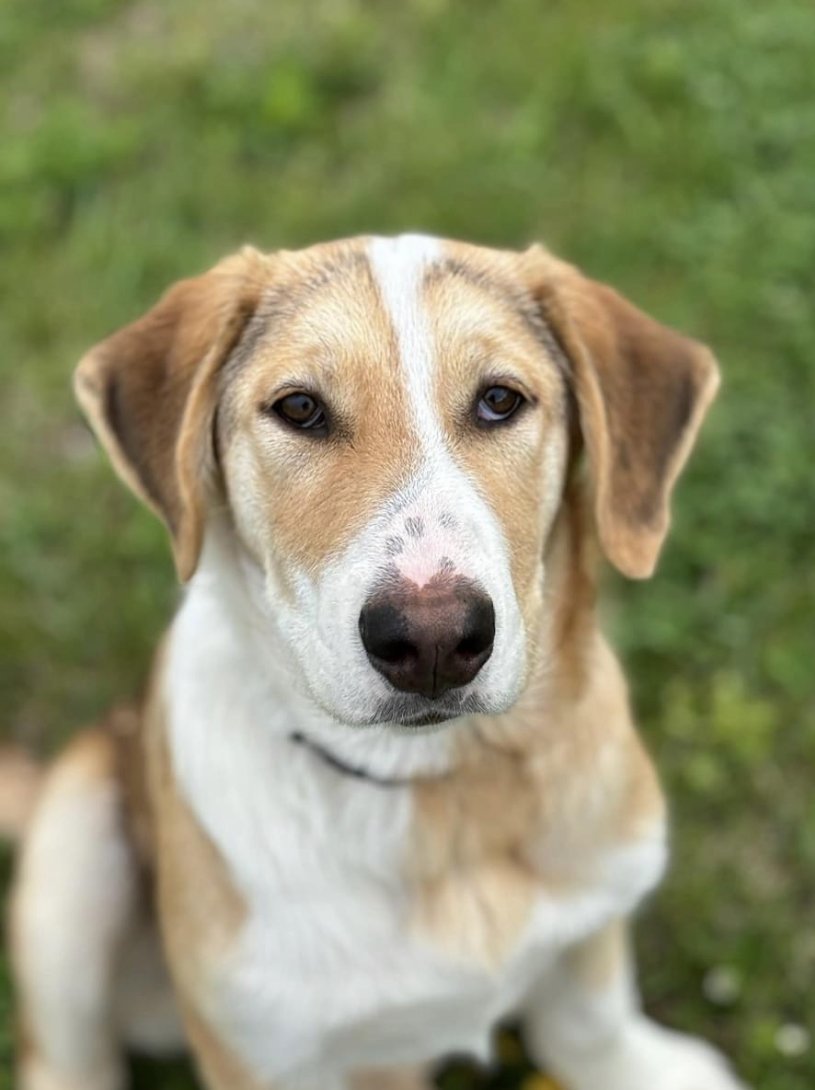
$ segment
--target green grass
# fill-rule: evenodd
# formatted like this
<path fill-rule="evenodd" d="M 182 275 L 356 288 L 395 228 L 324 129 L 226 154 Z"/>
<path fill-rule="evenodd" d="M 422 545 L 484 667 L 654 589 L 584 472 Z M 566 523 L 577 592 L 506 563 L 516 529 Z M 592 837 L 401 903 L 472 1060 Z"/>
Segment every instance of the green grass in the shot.
<path fill-rule="evenodd" d="M 676 850 L 672 877 L 644 914 L 639 939 L 644 994 L 658 1017 L 721 1041 L 760 1090 L 810 1090 L 815 1083 L 815 1047 L 795 1058 L 778 1051 L 778 1029 L 788 1023 L 815 1026 L 815 813 L 811 771 L 815 758 L 814 686 L 815 400 L 815 8 L 798 0 L 607 0 L 468 0 L 264 2 L 29 0 L 0 7 L 0 93 L 5 127 L 0 165 L 0 405 L 0 685 L 4 733 L 48 753 L 115 696 L 135 688 L 176 593 L 163 532 L 114 480 L 79 420 L 69 392 L 70 369 L 85 347 L 147 306 L 171 279 L 199 269 L 247 239 L 270 249 L 356 232 L 421 229 L 507 246 L 540 238 L 620 288 L 653 313 L 711 342 L 722 360 L 726 385 L 678 496 L 674 534 L 655 581 L 642 586 L 609 581 L 611 626 L 626 657 L 642 725 L 673 798 Z M 9 981 L 0 963 L 0 1090 L 9 1090 Z M 143 1070 L 140 1086 L 168 1090 L 192 1086 L 186 1073 L 162 1067 Z M 712 971 L 736 981 L 728 1004 L 713 1003 L 703 985 Z M 474 1085 L 471 1072 L 449 1076 L 457 1090 Z M 517 1088 L 523 1076 L 510 1066 L 501 1085 Z"/>

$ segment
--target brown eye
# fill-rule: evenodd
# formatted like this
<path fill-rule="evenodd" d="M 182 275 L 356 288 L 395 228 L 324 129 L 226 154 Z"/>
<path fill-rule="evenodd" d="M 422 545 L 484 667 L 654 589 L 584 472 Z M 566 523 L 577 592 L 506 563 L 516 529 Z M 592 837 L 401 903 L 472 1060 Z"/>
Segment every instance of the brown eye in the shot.
<path fill-rule="evenodd" d="M 496 424 L 508 420 L 518 409 L 525 400 L 517 391 L 501 386 L 491 386 L 483 392 L 477 405 L 476 413 L 479 422 L 483 424 Z"/>
<path fill-rule="evenodd" d="M 327 420 L 324 408 L 316 398 L 304 392 L 297 392 L 285 396 L 273 404 L 272 408 L 277 415 L 288 424 L 299 430 L 305 430 L 315 434 L 322 435 L 327 434 Z"/>

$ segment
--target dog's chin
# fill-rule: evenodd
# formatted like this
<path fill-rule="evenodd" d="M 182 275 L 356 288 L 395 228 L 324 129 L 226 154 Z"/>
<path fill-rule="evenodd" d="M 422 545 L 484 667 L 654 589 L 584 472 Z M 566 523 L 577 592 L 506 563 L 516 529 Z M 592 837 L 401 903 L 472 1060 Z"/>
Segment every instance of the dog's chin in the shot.
<path fill-rule="evenodd" d="M 419 733 L 430 732 L 441 729 L 446 725 L 462 718 L 465 713 L 455 710 L 444 711 L 435 709 L 419 711 L 412 715 L 398 718 L 394 716 L 387 719 L 377 720 L 377 724 L 383 727 L 406 733 Z"/>
<path fill-rule="evenodd" d="M 380 699 L 368 709 L 360 709 L 350 713 L 323 705 L 324 710 L 328 712 L 335 721 L 345 726 L 356 728 L 375 728 L 391 730 L 409 734 L 431 733 L 452 725 L 458 720 L 477 715 L 496 715 L 507 711 L 515 701 L 515 695 L 498 697 L 473 693 L 463 695 L 452 693 L 433 701 L 418 694 L 399 694 L 389 698 Z"/>

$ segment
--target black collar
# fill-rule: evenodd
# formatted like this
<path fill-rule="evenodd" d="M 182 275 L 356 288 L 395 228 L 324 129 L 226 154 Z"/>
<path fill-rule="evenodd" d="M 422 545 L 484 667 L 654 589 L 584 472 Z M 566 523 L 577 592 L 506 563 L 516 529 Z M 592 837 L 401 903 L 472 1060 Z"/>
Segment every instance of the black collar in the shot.
<path fill-rule="evenodd" d="M 413 782 L 410 778 L 387 777 L 379 777 L 361 768 L 348 764 L 327 750 L 307 736 L 299 732 L 295 732 L 289 736 L 291 741 L 305 747 L 317 756 L 327 765 L 336 771 L 379 787 L 400 787 L 409 785 Z"/>

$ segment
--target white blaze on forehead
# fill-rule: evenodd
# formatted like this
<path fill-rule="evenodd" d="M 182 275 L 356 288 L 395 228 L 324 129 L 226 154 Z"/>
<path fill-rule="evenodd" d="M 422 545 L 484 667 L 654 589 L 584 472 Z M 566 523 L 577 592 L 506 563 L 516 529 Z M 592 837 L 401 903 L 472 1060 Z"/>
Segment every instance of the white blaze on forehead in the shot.
<path fill-rule="evenodd" d="M 447 446 L 434 388 L 435 371 L 438 366 L 430 319 L 425 308 L 422 288 L 427 271 L 443 257 L 443 246 L 438 239 L 420 235 L 404 235 L 394 239 L 374 238 L 369 245 L 369 258 L 386 312 L 395 334 L 415 431 L 423 455 L 417 475 L 402 497 L 391 523 L 391 535 L 387 544 L 392 563 L 402 576 L 421 586 L 442 572 L 484 578 L 473 550 L 476 542 L 484 543 L 485 537 L 501 538 L 494 519 L 475 492 L 473 485 L 455 462 Z"/>
<path fill-rule="evenodd" d="M 433 340 L 423 301 L 422 286 L 426 272 L 442 255 L 442 246 L 436 238 L 420 235 L 403 235 L 394 239 L 376 238 L 370 242 L 369 256 L 374 276 L 396 338 L 416 434 L 422 447 L 423 465 L 414 484 L 417 499 L 401 509 L 395 525 L 398 552 L 393 555 L 393 564 L 404 577 L 421 586 L 438 574 L 442 565 L 451 563 L 457 567 L 460 560 L 457 536 L 443 526 L 443 513 L 433 501 L 438 489 L 421 485 L 443 472 L 448 457 L 433 390 L 434 362 Z"/>
<path fill-rule="evenodd" d="M 427 454 L 442 444 L 440 424 L 433 409 L 434 401 L 432 385 L 433 367 L 432 341 L 422 298 L 422 286 L 426 270 L 442 257 L 442 246 L 437 239 L 422 235 L 403 235 L 393 239 L 375 238 L 370 242 L 368 252 L 372 270 L 396 337 L 417 432 L 423 441 Z"/>

